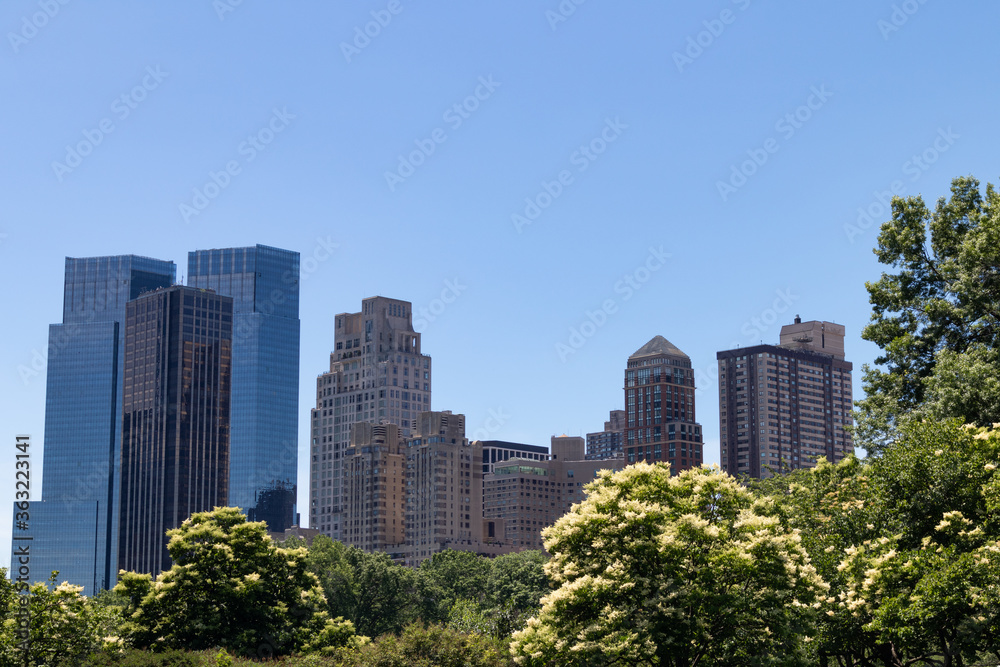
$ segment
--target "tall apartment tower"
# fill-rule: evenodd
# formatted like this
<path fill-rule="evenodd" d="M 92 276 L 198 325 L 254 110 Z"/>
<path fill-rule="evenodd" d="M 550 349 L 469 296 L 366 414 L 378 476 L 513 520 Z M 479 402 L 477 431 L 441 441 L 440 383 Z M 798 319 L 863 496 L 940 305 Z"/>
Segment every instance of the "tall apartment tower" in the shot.
<path fill-rule="evenodd" d="M 44 445 L 44 471 L 41 500 L 30 503 L 30 531 L 32 539 L 32 570 L 43 580 L 52 570 L 59 570 L 59 580 L 83 586 L 85 596 L 115 586 L 118 569 L 118 471 L 121 442 L 121 402 L 123 378 L 126 303 L 145 292 L 173 284 L 177 270 L 173 262 L 131 255 L 65 259 L 63 322 L 49 326 Z"/>
<path fill-rule="evenodd" d="M 362 310 L 357 313 L 342 313 L 335 316 L 335 350 L 331 353 L 329 370 L 317 378 L 316 407 L 311 411 L 310 474 L 310 526 L 335 539 L 342 539 L 343 520 L 343 458 L 350 445 L 351 426 L 357 422 L 397 424 L 404 438 L 410 434 L 421 412 L 431 410 L 431 358 L 421 353 L 421 335 L 413 330 L 411 303 L 404 301 L 377 296 L 362 300 Z"/>
<path fill-rule="evenodd" d="M 119 554 L 120 569 L 155 575 L 170 567 L 165 531 L 177 527 L 194 513 L 228 505 L 230 438 L 230 395 L 233 322 L 233 299 L 209 291 L 174 285 L 142 296 L 127 304 L 123 401 Z"/>
<path fill-rule="evenodd" d="M 480 551 L 483 534 L 483 490 L 482 451 L 478 440 L 471 444 L 465 436 L 465 416 L 446 411 L 420 413 L 413 434 L 407 441 L 406 563 L 413 566 L 447 548 Z"/>
<path fill-rule="evenodd" d="M 188 286 L 209 289 L 233 299 L 232 400 L 229 503 L 243 510 L 251 521 L 266 521 L 269 531 L 282 532 L 296 523 L 297 464 L 300 327 L 299 312 L 300 253 L 257 244 L 251 247 L 199 250 L 188 253 Z"/>
<path fill-rule="evenodd" d="M 609 420 L 604 422 L 604 428 L 603 432 L 588 433 L 586 437 L 586 460 L 602 460 L 620 457 L 624 455 L 624 443 L 627 418 L 625 410 L 611 410 L 609 416 Z"/>
<path fill-rule="evenodd" d="M 779 345 L 760 345 L 718 352 L 721 460 L 723 469 L 730 474 L 755 478 L 769 477 L 775 473 L 814 466 L 817 458 L 823 456 L 834 463 L 853 451 L 853 441 L 845 426 L 851 423 L 852 398 L 851 363 L 845 360 L 844 345 L 845 329 L 842 325 L 819 321 L 802 322 L 797 315 L 794 324 L 782 326 Z"/>
<path fill-rule="evenodd" d="M 385 552 L 396 560 L 402 561 L 404 557 L 406 492 L 406 457 L 398 425 L 392 424 L 374 424 L 358 422 L 351 426 L 350 446 L 343 455 L 344 478 L 342 542 L 369 552 Z"/>
<path fill-rule="evenodd" d="M 626 406 L 625 449 L 626 460 L 629 464 L 644 460 L 648 462 L 669 462 L 674 472 L 701 466 L 703 461 L 701 425 L 695 420 L 695 387 L 690 358 L 662 336 L 656 336 L 629 357 L 625 374 L 625 402 Z"/>

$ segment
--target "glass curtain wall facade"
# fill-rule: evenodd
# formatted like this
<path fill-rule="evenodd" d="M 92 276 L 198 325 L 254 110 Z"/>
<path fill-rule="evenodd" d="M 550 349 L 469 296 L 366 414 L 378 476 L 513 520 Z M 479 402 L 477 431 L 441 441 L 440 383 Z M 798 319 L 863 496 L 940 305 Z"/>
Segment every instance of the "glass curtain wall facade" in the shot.
<path fill-rule="evenodd" d="M 63 322 L 50 325 L 47 360 L 46 403 L 41 500 L 30 503 L 30 531 L 32 539 L 32 571 L 43 581 L 52 570 L 59 570 L 59 580 L 83 586 L 86 596 L 114 586 L 117 577 L 118 489 L 121 436 L 121 412 L 124 322 L 126 303 L 145 292 L 173 284 L 177 270 L 173 262 L 130 255 L 65 259 Z"/>
<path fill-rule="evenodd" d="M 204 290 L 175 286 L 140 297 L 127 305 L 124 367 L 119 562 L 121 569 L 155 575 L 170 567 L 165 531 L 178 527 L 194 513 L 228 505 L 232 316 L 232 299 Z"/>
<path fill-rule="evenodd" d="M 266 521 L 271 532 L 283 532 L 296 522 L 299 346 L 300 336 L 299 303 L 300 253 L 261 245 L 248 247 L 192 251 L 188 256 L 188 286 L 213 290 L 233 299 L 233 326 L 229 503 L 242 509 L 251 521 Z"/>

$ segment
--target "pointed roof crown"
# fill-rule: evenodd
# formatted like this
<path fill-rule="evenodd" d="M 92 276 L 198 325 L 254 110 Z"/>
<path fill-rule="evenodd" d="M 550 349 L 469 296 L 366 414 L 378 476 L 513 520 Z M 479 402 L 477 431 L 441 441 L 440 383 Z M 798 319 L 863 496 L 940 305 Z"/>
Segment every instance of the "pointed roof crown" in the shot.
<path fill-rule="evenodd" d="M 648 342 L 628 358 L 631 359 L 664 354 L 668 355 L 679 356 L 688 359 L 690 358 L 686 354 L 662 336 L 657 335 Z"/>

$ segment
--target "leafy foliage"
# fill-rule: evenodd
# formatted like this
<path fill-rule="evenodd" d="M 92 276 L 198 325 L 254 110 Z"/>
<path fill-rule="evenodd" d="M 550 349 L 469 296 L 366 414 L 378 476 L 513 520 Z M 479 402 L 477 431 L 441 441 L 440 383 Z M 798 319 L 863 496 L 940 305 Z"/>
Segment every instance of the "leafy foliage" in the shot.
<path fill-rule="evenodd" d="M 875 252 L 880 262 L 897 270 L 867 285 L 873 309 L 871 322 L 861 336 L 879 345 L 884 353 L 875 360 L 886 369 L 865 367 L 864 384 L 867 397 L 858 402 L 856 441 L 871 453 L 878 453 L 897 435 L 899 423 L 910 415 L 940 420 L 953 418 L 983 426 L 1000 420 L 1000 213 L 1000 197 L 989 183 L 984 197 L 975 178 L 965 177 L 953 180 L 950 199 L 940 198 L 934 211 L 929 211 L 921 197 L 894 198 L 892 219 L 883 224 Z"/>
<path fill-rule="evenodd" d="M 517 613 L 536 613 L 540 606 L 540 599 L 550 592 L 549 582 L 543 567 L 549 558 L 543 551 L 531 550 L 497 556 L 491 561 L 485 589 L 485 598 L 489 609 L 498 610 L 508 605 Z"/>
<path fill-rule="evenodd" d="M 328 649 L 356 642 L 353 624 L 342 619 L 330 620 L 320 584 L 306 568 L 306 549 L 286 550 L 273 545 L 262 522 L 248 522 L 237 508 L 217 508 L 210 512 L 196 513 L 179 527 L 168 532 L 172 567 L 153 580 L 150 575 L 122 572 L 115 591 L 127 600 L 128 619 L 124 629 L 135 645 L 143 647 L 205 649 L 220 646 L 238 654 L 265 657 L 293 652 Z"/>
<path fill-rule="evenodd" d="M 405 625 L 417 619 L 419 612 L 419 599 L 417 591 L 417 574 L 411 569 L 396 565 L 385 553 L 367 553 L 355 547 L 349 547 L 326 536 L 317 536 L 308 551 L 307 562 L 309 570 L 317 576 L 324 593 L 328 610 L 331 615 L 341 616 L 353 622 L 359 633 L 373 637 L 388 633 L 400 633 Z"/>
<path fill-rule="evenodd" d="M 476 634 L 466 634 L 444 626 L 412 624 L 405 628 L 400 636 L 386 635 L 372 643 L 357 650 L 343 652 L 340 657 L 343 662 L 338 663 L 346 667 L 511 667 L 513 663 L 506 646 L 501 642 Z"/>
<path fill-rule="evenodd" d="M 455 629 L 504 638 L 523 626 L 528 617 L 539 608 L 539 600 L 548 590 L 548 582 L 542 567 L 547 558 L 543 552 L 529 551 L 488 559 L 471 553 L 447 550 L 437 553 L 416 569 L 394 564 L 386 554 L 366 552 L 319 535 L 308 550 L 308 569 L 317 576 L 323 589 L 329 613 L 352 621 L 360 633 L 374 637 L 388 633 L 399 634 L 408 625 L 418 620 L 428 623 L 447 623 Z"/>
<path fill-rule="evenodd" d="M 847 665 L 968 665 L 979 655 L 997 651 L 997 620 L 1000 615 L 1000 528 L 997 502 L 1000 480 L 995 473 L 1000 455 L 1000 431 L 970 428 L 956 422 L 910 422 L 902 425 L 899 438 L 879 458 L 863 463 L 852 458 L 833 466 L 823 461 L 814 469 L 762 484 L 760 490 L 773 497 L 778 511 L 803 533 L 803 541 L 820 573 L 830 584 L 829 594 L 822 600 L 817 655 Z"/>
<path fill-rule="evenodd" d="M 608 472 L 587 486 L 588 497 L 543 533 L 552 556 L 545 570 L 558 589 L 544 598 L 541 613 L 513 638 L 512 649 L 520 665 L 590 664 L 677 665 L 803 664 L 806 653 L 801 641 L 811 633 L 812 604 L 826 587 L 811 565 L 797 533 L 786 528 L 767 500 L 757 500 L 730 476 L 698 468 L 671 477 L 669 466 L 640 463 L 615 473 Z"/>
<path fill-rule="evenodd" d="M 452 606 L 459 600 L 473 600 L 480 602 L 485 590 L 490 571 L 490 561 L 472 553 L 452 550 L 445 550 L 434 554 L 431 558 L 422 562 L 419 568 L 419 577 L 422 601 L 422 617 L 425 622 L 436 623 L 447 621 Z"/>
<path fill-rule="evenodd" d="M 14 611 L 19 601 L 14 596 L 4 595 L 9 605 L 0 639 L 0 662 L 11 665 L 20 664 L 26 658 L 27 664 L 51 666 L 77 665 L 92 653 L 103 652 L 111 656 L 116 656 L 122 647 L 122 641 L 114 634 L 119 618 L 115 608 L 95 604 L 80 593 L 84 588 L 66 583 L 56 584 L 58 572 L 53 572 L 48 581 L 33 584 L 27 593 L 30 622 L 27 651 L 22 650 L 16 635 L 17 618 Z"/>

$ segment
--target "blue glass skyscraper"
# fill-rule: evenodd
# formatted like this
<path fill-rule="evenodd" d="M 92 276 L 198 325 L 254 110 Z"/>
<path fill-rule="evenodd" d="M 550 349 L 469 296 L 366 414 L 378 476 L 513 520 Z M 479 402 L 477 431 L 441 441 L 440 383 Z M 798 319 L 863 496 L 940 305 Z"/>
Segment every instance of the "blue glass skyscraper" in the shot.
<path fill-rule="evenodd" d="M 31 568 L 32 580 L 46 580 L 52 570 L 60 570 L 59 580 L 83 586 L 87 596 L 115 584 L 117 572 L 118 503 L 118 473 L 121 443 L 121 405 L 126 303 L 144 292 L 171 285 L 175 281 L 176 267 L 173 262 L 130 255 L 86 258 L 65 258 L 63 323 L 50 325 L 48 351 L 42 493 L 41 500 L 30 503 Z"/>
<path fill-rule="evenodd" d="M 192 251 L 188 256 L 188 286 L 211 289 L 234 300 L 233 315 L 229 505 L 242 508 L 250 520 L 267 522 L 269 530 L 280 533 L 295 523 L 300 325 L 299 320 L 300 257 L 298 253 L 257 244 L 251 247 Z"/>

